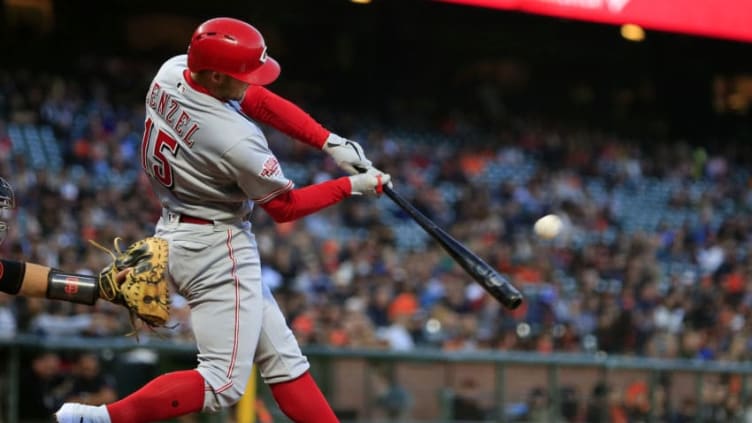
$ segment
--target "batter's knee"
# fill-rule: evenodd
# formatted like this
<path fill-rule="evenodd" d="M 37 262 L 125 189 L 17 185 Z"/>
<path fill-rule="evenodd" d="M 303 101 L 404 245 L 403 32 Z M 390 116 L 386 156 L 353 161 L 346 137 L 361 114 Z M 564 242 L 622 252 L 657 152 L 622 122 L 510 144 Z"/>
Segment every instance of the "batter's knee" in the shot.
<path fill-rule="evenodd" d="M 232 406 L 238 402 L 244 393 L 245 387 L 237 386 L 234 384 L 216 391 L 210 388 L 205 391 L 204 406 L 204 411 L 215 412 Z"/>
<path fill-rule="evenodd" d="M 250 375 L 251 367 L 249 363 L 246 370 L 236 368 L 233 373 L 233 377 L 227 377 L 226 372 L 223 373 L 215 369 L 205 368 L 199 366 L 198 370 L 204 378 L 206 382 L 204 402 L 204 411 L 215 412 L 233 405 L 237 403 L 245 392 L 247 382 Z"/>

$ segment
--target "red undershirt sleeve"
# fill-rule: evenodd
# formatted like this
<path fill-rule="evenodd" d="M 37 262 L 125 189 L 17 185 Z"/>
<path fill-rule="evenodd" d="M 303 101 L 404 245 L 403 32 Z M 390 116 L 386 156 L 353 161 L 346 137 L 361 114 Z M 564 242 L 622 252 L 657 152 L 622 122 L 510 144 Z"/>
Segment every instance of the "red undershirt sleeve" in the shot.
<path fill-rule="evenodd" d="M 330 132 L 304 111 L 296 105 L 261 86 L 251 85 L 246 91 L 243 99 L 240 105 L 243 112 L 253 119 L 271 126 L 285 134 L 321 150 Z"/>
<path fill-rule="evenodd" d="M 280 223 L 287 222 L 298 219 L 311 214 L 336 203 L 350 195 L 351 191 L 351 183 L 347 176 L 313 185 L 291 190 L 283 193 L 263 204 L 259 204 L 276 222 Z"/>

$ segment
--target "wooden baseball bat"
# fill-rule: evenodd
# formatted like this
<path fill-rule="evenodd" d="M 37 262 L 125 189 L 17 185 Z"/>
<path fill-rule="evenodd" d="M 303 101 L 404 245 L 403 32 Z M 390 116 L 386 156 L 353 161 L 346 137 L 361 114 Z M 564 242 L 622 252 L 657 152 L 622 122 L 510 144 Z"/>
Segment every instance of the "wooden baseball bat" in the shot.
<path fill-rule="evenodd" d="M 497 272 L 488 264 L 423 214 L 408 201 L 388 186 L 384 186 L 383 191 L 387 196 L 406 212 L 429 234 L 433 237 L 454 260 L 478 283 L 492 296 L 507 308 L 514 309 L 521 304 L 523 297 L 521 293 L 508 279 Z"/>

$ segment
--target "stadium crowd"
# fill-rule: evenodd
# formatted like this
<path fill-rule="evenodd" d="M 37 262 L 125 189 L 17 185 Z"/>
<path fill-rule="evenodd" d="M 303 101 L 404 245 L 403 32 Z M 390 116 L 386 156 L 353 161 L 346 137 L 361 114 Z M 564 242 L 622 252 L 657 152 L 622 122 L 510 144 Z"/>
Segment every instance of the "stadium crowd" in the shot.
<path fill-rule="evenodd" d="M 423 212 L 513 280 L 527 294 L 524 306 L 512 312 L 502 309 L 388 199 L 353 199 L 298 222 L 277 225 L 261 210 L 254 211 L 253 223 L 262 255 L 264 280 L 273 290 L 301 344 L 352 348 L 474 350 L 508 350 L 598 352 L 655 357 L 737 361 L 748 360 L 752 349 L 750 331 L 752 230 L 749 162 L 733 143 L 699 147 L 684 141 L 641 142 L 616 134 L 529 118 L 510 119 L 493 134 L 480 130 L 472 117 L 454 110 L 432 128 L 399 128 L 371 119 L 320 111 L 319 120 L 362 143 L 376 165 L 393 175 L 395 188 L 409 197 Z M 132 64 L 113 61 L 71 77 L 0 69 L 0 173 L 12 183 L 18 196 L 9 239 L 0 249 L 2 256 L 33 261 L 77 273 L 96 273 L 109 257 L 87 243 L 90 238 L 106 246 L 118 235 L 126 244 L 151 234 L 160 211 L 139 168 L 144 80 L 117 78 L 124 71 L 141 75 Z M 1 295 L 0 300 L 0 337 L 29 332 L 46 336 L 99 336 L 125 334 L 132 329 L 125 311 L 102 300 L 93 307 Z M 269 129 L 268 138 L 287 175 L 300 186 L 337 175 L 336 165 L 318 152 Z M 531 229 L 535 219 L 554 212 L 565 220 L 565 233 L 551 241 L 537 239 Z M 176 294 L 171 305 L 175 327 L 161 335 L 189 341 L 190 323 L 186 302 Z M 59 149 L 58 159 L 44 141 L 46 133 Z"/>

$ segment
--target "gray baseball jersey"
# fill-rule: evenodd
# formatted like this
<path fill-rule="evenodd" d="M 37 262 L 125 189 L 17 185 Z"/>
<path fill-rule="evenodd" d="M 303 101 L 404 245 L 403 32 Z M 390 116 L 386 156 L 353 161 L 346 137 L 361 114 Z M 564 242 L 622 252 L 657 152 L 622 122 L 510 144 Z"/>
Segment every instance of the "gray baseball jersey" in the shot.
<path fill-rule="evenodd" d="M 164 207 L 172 211 L 219 221 L 232 221 L 246 216 L 251 210 L 251 201 L 263 203 L 281 192 L 292 188 L 292 182 L 285 178 L 276 158 L 269 148 L 265 137 L 259 127 L 239 112 L 239 105 L 235 102 L 223 102 L 191 87 L 185 77 L 187 56 L 181 55 L 168 60 L 159 70 L 150 87 L 146 100 L 145 142 L 141 145 L 144 169 L 151 176 L 152 184 Z"/>
<path fill-rule="evenodd" d="M 255 202 L 262 203 L 293 187 L 292 182 L 285 177 L 260 128 L 240 112 L 237 104 L 216 99 L 189 82 L 185 54 L 166 61 L 154 77 L 146 98 L 146 120 L 141 152 L 142 164 L 163 207 L 162 217 L 157 225 L 156 235 L 170 242 L 169 271 L 177 289 L 187 300 L 191 308 L 193 329 L 198 348 L 198 369 L 208 384 L 203 408 L 211 411 L 234 404 L 244 391 L 254 360 L 267 384 L 294 379 L 305 372 L 309 366 L 269 289 L 262 284 L 258 249 L 247 218 Z M 185 216 L 207 220 L 206 224 L 186 223 Z"/>

